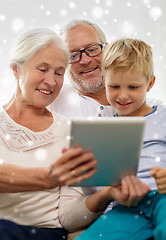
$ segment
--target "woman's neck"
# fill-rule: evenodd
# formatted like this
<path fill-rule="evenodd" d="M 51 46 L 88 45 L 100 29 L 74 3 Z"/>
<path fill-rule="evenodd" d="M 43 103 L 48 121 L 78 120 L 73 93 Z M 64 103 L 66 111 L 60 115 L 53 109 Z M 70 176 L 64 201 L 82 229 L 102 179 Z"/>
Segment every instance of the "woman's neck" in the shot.
<path fill-rule="evenodd" d="M 39 108 L 25 103 L 20 101 L 14 97 L 5 105 L 4 104 L 4 108 L 9 116 L 18 124 L 19 124 L 28 128 L 35 132 L 42 131 L 46 130 L 53 122 L 53 117 L 51 113 L 51 112 L 48 111 L 47 108 Z"/>

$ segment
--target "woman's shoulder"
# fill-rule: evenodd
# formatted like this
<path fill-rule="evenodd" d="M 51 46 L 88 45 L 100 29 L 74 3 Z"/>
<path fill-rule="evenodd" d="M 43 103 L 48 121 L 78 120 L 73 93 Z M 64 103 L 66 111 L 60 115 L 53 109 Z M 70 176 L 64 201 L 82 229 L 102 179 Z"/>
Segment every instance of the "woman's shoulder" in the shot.
<path fill-rule="evenodd" d="M 7 117 L 6 112 L 3 107 L 4 106 L 0 105 L 0 121 L 1 123 L 5 121 L 6 122 L 7 121 Z"/>

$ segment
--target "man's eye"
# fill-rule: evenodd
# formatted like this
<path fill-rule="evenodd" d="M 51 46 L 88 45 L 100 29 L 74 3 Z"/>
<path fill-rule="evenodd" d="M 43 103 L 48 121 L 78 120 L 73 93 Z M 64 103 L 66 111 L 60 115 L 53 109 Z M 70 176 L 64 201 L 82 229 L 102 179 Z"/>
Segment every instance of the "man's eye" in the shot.
<path fill-rule="evenodd" d="M 87 52 L 92 52 L 98 50 L 98 48 L 96 47 L 92 47 L 87 49 L 89 51 Z"/>
<path fill-rule="evenodd" d="M 71 59 L 74 59 L 78 57 L 79 53 L 75 52 L 77 53 L 71 53 L 70 56 Z"/>

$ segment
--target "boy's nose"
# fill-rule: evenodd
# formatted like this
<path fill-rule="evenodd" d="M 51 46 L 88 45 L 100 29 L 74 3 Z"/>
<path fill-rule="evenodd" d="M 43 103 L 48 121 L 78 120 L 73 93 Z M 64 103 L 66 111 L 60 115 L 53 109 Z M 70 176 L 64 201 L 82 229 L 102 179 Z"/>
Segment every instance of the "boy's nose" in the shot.
<path fill-rule="evenodd" d="M 119 97 L 121 100 L 125 100 L 128 99 L 128 95 L 126 91 L 121 91 L 119 95 Z"/>

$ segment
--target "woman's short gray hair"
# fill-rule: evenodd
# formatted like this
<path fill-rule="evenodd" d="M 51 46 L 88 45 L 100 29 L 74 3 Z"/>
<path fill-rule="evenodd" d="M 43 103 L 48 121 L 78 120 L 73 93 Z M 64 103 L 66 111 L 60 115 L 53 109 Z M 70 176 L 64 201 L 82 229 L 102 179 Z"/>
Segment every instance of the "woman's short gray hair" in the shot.
<path fill-rule="evenodd" d="M 26 32 L 22 35 L 20 37 L 17 41 L 13 50 L 10 62 L 10 67 L 14 64 L 21 66 L 26 62 L 33 57 L 35 53 L 36 53 L 40 50 L 45 48 L 50 45 L 55 44 L 55 46 L 63 50 L 66 56 L 66 60 L 67 64 L 69 60 L 69 55 L 67 46 L 61 38 L 61 37 L 56 34 L 55 32 L 45 28 L 41 28 L 37 29 L 33 29 Z"/>
<path fill-rule="evenodd" d="M 100 39 L 102 44 L 105 43 L 106 43 L 106 37 L 104 33 L 98 25 L 87 20 L 83 19 L 75 19 L 71 21 L 60 30 L 60 35 L 65 35 L 67 32 L 68 31 L 73 28 L 77 26 L 83 25 L 85 25 L 83 24 L 88 25 L 94 28 L 98 34 L 99 38 Z"/>

